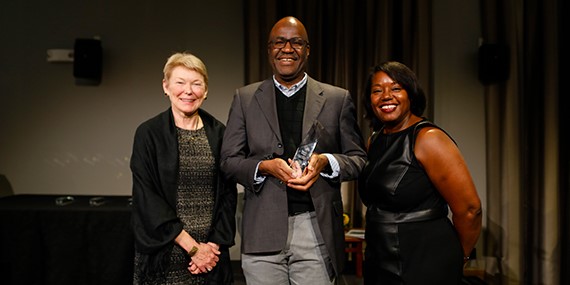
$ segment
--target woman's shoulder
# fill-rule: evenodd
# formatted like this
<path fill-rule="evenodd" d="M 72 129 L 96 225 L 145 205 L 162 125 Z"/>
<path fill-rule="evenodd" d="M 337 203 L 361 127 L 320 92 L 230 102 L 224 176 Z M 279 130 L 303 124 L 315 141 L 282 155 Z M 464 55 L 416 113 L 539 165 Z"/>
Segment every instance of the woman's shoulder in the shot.
<path fill-rule="evenodd" d="M 171 119 L 171 113 L 170 108 L 146 120 L 139 124 L 137 128 L 137 132 L 145 131 L 158 130 L 163 129 L 168 123 Z"/>
<path fill-rule="evenodd" d="M 204 123 L 212 127 L 216 128 L 220 128 L 225 129 L 225 124 L 223 123 L 213 115 L 211 114 L 205 110 L 201 109 L 199 109 L 199 113 L 201 118 Z"/>
<path fill-rule="evenodd" d="M 413 125 L 414 134 L 417 138 L 421 140 L 426 139 L 442 139 L 446 140 L 448 139 L 456 143 L 451 136 L 444 129 L 432 122 L 424 118 L 420 121 Z"/>
<path fill-rule="evenodd" d="M 426 118 L 420 118 L 422 119 L 411 125 L 410 128 L 414 128 L 412 129 L 416 132 L 422 129 L 429 128 L 439 128 L 437 129 L 441 128 Z"/>
<path fill-rule="evenodd" d="M 451 148 L 455 148 L 455 142 L 451 136 L 444 130 L 440 127 L 430 122 L 431 123 L 423 123 L 419 125 L 416 131 L 416 137 L 414 141 L 414 151 L 419 159 L 424 156 L 421 154 L 443 155 L 442 151 L 444 152 Z"/>

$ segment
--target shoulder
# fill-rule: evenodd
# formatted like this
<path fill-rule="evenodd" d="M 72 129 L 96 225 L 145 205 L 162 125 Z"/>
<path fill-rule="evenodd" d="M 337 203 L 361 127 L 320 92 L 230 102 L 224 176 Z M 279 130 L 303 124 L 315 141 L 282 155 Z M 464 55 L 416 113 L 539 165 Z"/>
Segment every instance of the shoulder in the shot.
<path fill-rule="evenodd" d="M 148 119 L 140 124 L 137 128 L 137 133 L 143 132 L 147 132 L 159 131 L 169 124 L 169 122 L 171 119 L 171 112 L 169 107 L 168 109 Z"/>
<path fill-rule="evenodd" d="M 199 109 L 199 113 L 201 118 L 205 125 L 212 127 L 214 129 L 219 129 L 223 130 L 225 129 L 225 125 L 210 113 L 202 109 Z"/>
<path fill-rule="evenodd" d="M 425 119 L 418 123 L 414 126 L 415 130 L 414 131 L 416 135 L 416 140 L 432 142 L 437 142 L 438 140 L 449 141 L 455 143 L 452 137 L 443 129 L 437 125 Z"/>
<path fill-rule="evenodd" d="M 267 80 L 257 82 L 246 85 L 241 87 L 237 89 L 237 93 L 240 94 L 253 94 L 258 90 L 265 90 L 269 88 L 273 87 L 273 83 L 271 79 L 267 79 Z"/>
<path fill-rule="evenodd" d="M 414 152 L 418 158 L 434 155 L 432 156 L 443 157 L 451 150 L 456 148 L 455 142 L 448 133 L 438 126 L 430 122 L 418 124 L 416 131 L 416 136 Z"/>
<path fill-rule="evenodd" d="M 148 147 L 171 146 L 176 139 L 176 131 L 172 117 L 172 113 L 169 107 L 167 110 L 145 121 L 138 126 L 135 133 L 133 151 L 138 150 L 143 150 Z"/>
<path fill-rule="evenodd" d="M 318 81 L 310 77 L 309 76 L 307 83 L 308 88 L 317 91 L 317 93 L 322 93 L 326 95 L 347 95 L 350 93 L 347 89 Z"/>
<path fill-rule="evenodd" d="M 421 129 L 417 131 L 417 138 L 416 138 L 418 145 L 420 142 L 424 142 L 428 143 L 430 142 L 435 143 L 439 141 L 445 141 L 450 140 L 446 133 L 439 128 L 434 126 L 426 126 L 421 128 Z"/>

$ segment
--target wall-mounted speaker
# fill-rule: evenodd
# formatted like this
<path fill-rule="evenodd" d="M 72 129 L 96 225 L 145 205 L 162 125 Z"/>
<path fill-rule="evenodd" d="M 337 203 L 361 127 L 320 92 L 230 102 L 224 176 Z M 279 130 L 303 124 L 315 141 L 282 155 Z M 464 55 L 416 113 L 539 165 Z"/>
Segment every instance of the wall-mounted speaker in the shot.
<path fill-rule="evenodd" d="M 102 47 L 100 39 L 75 39 L 74 51 L 73 73 L 77 85 L 100 85 L 102 74 Z"/>
<path fill-rule="evenodd" d="M 509 71 L 509 54 L 507 46 L 503 44 L 483 44 L 479 47 L 478 56 L 479 67 L 478 74 L 479 80 L 485 85 L 500 83 L 508 79 Z"/>

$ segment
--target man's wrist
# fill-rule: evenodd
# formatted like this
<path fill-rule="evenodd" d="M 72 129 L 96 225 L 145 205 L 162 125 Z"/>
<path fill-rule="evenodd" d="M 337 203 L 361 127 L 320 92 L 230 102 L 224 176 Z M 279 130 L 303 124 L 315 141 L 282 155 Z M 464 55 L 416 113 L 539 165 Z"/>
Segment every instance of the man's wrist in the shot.
<path fill-rule="evenodd" d="M 338 177 L 340 169 L 339 166 L 338 162 L 334 156 L 334 155 L 327 153 L 323 153 L 327 158 L 328 159 L 328 163 L 326 167 L 321 171 L 321 175 L 327 178 L 334 178 Z"/>

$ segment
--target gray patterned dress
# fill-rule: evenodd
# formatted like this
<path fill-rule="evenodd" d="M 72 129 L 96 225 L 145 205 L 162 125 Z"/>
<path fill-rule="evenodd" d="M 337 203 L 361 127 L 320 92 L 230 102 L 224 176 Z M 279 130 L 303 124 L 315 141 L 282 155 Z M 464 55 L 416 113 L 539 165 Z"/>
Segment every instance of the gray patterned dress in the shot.
<path fill-rule="evenodd" d="M 177 198 L 177 213 L 184 225 L 184 229 L 198 242 L 207 242 L 207 235 L 211 226 L 214 203 L 214 192 L 213 188 L 214 166 L 215 160 L 210 148 L 204 127 L 198 130 L 188 130 L 177 128 L 179 149 L 179 176 Z M 163 284 L 172 285 L 184 284 L 189 285 L 201 285 L 206 284 L 205 274 L 194 275 L 189 273 L 188 268 L 190 260 L 186 252 L 180 246 L 174 246 L 170 259 L 170 269 Z"/>

